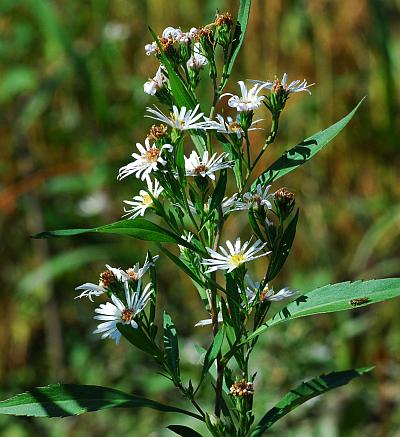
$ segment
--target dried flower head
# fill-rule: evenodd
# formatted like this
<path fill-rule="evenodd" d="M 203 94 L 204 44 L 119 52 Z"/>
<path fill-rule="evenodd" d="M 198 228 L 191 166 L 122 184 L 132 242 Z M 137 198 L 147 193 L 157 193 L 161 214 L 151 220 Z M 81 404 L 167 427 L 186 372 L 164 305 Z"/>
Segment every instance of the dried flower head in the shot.
<path fill-rule="evenodd" d="M 233 23 L 231 14 L 228 12 L 227 12 L 223 14 L 217 14 L 216 18 L 214 22 L 214 23 L 216 26 L 220 26 L 224 25 L 231 26 L 232 24 Z"/>
<path fill-rule="evenodd" d="M 100 287 L 108 288 L 112 283 L 116 281 L 116 279 L 117 279 L 112 271 L 108 270 L 107 270 L 100 273 L 99 284 Z"/>
<path fill-rule="evenodd" d="M 254 390 L 253 383 L 249 382 L 248 383 L 245 379 L 241 379 L 233 384 L 230 388 L 230 392 L 232 396 L 237 397 L 252 397 L 254 394 Z"/>
<path fill-rule="evenodd" d="M 166 136 L 167 130 L 167 126 L 166 126 L 163 124 L 158 124 L 160 125 L 153 124 L 151 127 L 147 136 L 148 139 L 151 140 L 155 141 L 165 136 Z"/>

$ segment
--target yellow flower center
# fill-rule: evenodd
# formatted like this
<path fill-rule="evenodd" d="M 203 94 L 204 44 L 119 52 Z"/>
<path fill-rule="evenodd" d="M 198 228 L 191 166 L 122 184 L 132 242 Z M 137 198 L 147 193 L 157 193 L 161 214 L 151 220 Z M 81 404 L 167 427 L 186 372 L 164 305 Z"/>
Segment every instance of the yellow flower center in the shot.
<path fill-rule="evenodd" d="M 143 199 L 142 201 L 143 205 L 150 206 L 153 202 L 152 198 L 151 197 L 148 193 L 146 193 L 142 195 L 142 199 Z"/>
<path fill-rule="evenodd" d="M 245 262 L 245 257 L 243 253 L 237 253 L 239 254 L 232 255 L 230 259 L 231 262 L 236 266 L 238 266 L 244 262 Z"/>

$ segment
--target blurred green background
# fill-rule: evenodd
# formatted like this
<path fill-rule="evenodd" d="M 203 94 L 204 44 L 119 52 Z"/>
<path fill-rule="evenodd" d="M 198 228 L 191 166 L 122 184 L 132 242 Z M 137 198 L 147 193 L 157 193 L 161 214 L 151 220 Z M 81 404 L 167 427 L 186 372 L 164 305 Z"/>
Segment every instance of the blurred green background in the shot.
<path fill-rule="evenodd" d="M 94 303 L 74 300 L 74 287 L 84 282 L 95 282 L 105 263 L 126 268 L 145 256 L 146 244 L 114 237 L 88 236 L 46 241 L 31 240 L 28 236 L 45 229 L 98 226 L 121 218 L 123 200 L 135 195 L 139 186 L 133 177 L 116 182 L 117 169 L 128 162 L 135 142 L 142 141 L 151 122 L 143 119 L 145 105 L 155 102 L 143 93 L 143 83 L 156 72 L 156 60 L 144 54 L 144 45 L 151 40 L 147 27 L 149 23 L 159 34 L 168 24 L 185 29 L 212 21 L 215 10 L 236 12 L 239 1 L 189 0 L 172 3 L 158 0 L 94 0 L 90 1 L 4 0 L 0 1 L 0 213 L 1 241 L 0 394 L 2 399 L 31 387 L 59 381 L 111 386 L 167 402 L 182 399 L 141 353 L 92 336 Z M 353 120 L 328 149 L 299 171 L 284 178 L 281 183 L 295 193 L 300 211 L 300 223 L 292 255 L 274 287 L 287 285 L 303 290 L 329 282 L 400 275 L 399 93 L 400 57 L 400 1 L 368 0 L 254 0 L 246 38 L 228 91 L 238 91 L 234 81 L 245 78 L 270 79 L 287 71 L 290 80 L 306 78 L 315 84 L 311 98 L 305 93 L 293 96 L 287 104 L 278 140 L 259 168 L 278 157 L 288 146 L 329 125 L 350 111 L 364 94 L 368 97 Z M 371 375 L 307 404 L 278 424 L 270 435 L 301 436 L 400 436 L 400 300 L 356 311 L 301 320 L 273 330 L 260 343 L 252 365 L 258 371 L 255 400 L 259 416 L 301 379 L 337 369 L 373 364 L 378 365 Z M 185 418 L 169 416 L 146 410 L 115 410 L 60 420 L 0 417 L 0 436 L 168 436 L 165 425 L 185 422 Z M 163 258 L 158 264 L 161 300 L 173 317 L 180 335 L 186 375 L 199 361 L 192 342 L 206 345 L 210 338 L 206 329 L 193 329 L 194 322 L 206 316 L 193 286 L 179 273 L 171 275 L 172 264 Z M 233 237 L 245 230 L 245 214 L 232 221 L 224 237 Z M 253 142 L 263 141 L 257 132 Z"/>

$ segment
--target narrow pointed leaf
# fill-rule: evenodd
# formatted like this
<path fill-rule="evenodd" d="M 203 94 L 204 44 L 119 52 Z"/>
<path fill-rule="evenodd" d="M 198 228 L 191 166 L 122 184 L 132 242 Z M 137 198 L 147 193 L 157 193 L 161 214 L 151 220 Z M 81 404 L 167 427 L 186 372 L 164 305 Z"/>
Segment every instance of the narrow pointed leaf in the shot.
<path fill-rule="evenodd" d="M 183 425 L 170 425 L 166 427 L 176 434 L 182 437 L 203 437 L 198 433 L 191 428 L 188 427 Z"/>
<path fill-rule="evenodd" d="M 162 358 L 162 352 L 146 335 L 143 331 L 140 326 L 136 330 L 129 325 L 125 325 L 120 323 L 117 324 L 117 328 L 122 335 L 134 346 L 146 353 L 154 357 Z"/>
<path fill-rule="evenodd" d="M 266 170 L 255 180 L 251 187 L 251 192 L 255 191 L 258 184 L 264 186 L 287 174 L 308 161 L 315 155 L 335 137 L 349 122 L 352 118 L 364 99 L 362 99 L 352 111 L 346 116 L 328 128 L 313 135 L 286 152 Z"/>
<path fill-rule="evenodd" d="M 312 315 L 353 309 L 394 298 L 400 296 L 400 278 L 389 278 L 385 279 L 380 279 L 363 281 L 347 282 L 326 285 L 302 295 L 286 306 L 246 339 L 246 342 L 258 336 L 272 326 L 283 322 L 298 318 Z"/>
<path fill-rule="evenodd" d="M 225 195 L 226 188 L 227 182 L 227 173 L 226 169 L 222 169 L 220 173 L 220 177 L 219 178 L 216 186 L 211 198 L 210 207 L 209 209 L 210 213 L 216 209 L 222 202 Z"/>
<path fill-rule="evenodd" d="M 49 231 L 42 232 L 33 236 L 33 238 L 48 238 L 57 237 L 72 236 L 87 233 L 106 233 L 130 236 L 145 241 L 152 241 L 170 243 L 177 243 L 192 249 L 196 249 L 191 244 L 172 232 L 145 219 L 139 218 L 129 220 L 123 220 L 106 225 L 94 228 L 80 229 L 72 229 Z"/>
<path fill-rule="evenodd" d="M 295 215 L 290 222 L 283 233 L 282 237 L 277 246 L 273 248 L 269 265 L 266 277 L 268 282 L 274 279 L 280 271 L 285 263 L 288 256 L 290 252 L 294 239 L 296 232 L 297 223 L 298 221 L 299 211 L 298 209 Z"/>
<path fill-rule="evenodd" d="M 173 373 L 178 379 L 180 378 L 179 355 L 179 348 L 177 334 L 175 326 L 173 323 L 171 318 L 167 312 L 164 312 L 163 320 L 164 332 L 164 338 L 163 336 L 164 344 L 164 349 L 166 354 L 167 360 L 169 367 Z"/>
<path fill-rule="evenodd" d="M 191 278 L 194 282 L 203 287 L 205 286 L 205 283 L 193 272 L 192 271 L 181 259 L 176 256 L 170 251 L 164 247 L 160 245 L 158 245 L 159 249 L 166 255 L 168 256 L 172 262 L 173 262 Z"/>
<path fill-rule="evenodd" d="M 110 388 L 92 385 L 58 384 L 54 384 L 44 387 L 38 387 L 0 402 L 0 414 L 23 416 L 46 417 L 64 417 L 111 408 L 130 408 L 145 407 L 165 412 L 171 412 L 182 413 L 197 418 L 201 418 L 199 415 L 182 409 L 166 405 L 144 398 L 126 393 Z"/>
<path fill-rule="evenodd" d="M 252 437 L 259 437 L 277 421 L 293 410 L 307 401 L 311 399 L 327 392 L 333 389 L 347 384 L 353 379 L 371 371 L 374 367 L 363 368 L 341 371 L 319 376 L 302 383 L 290 391 L 283 399 L 264 415 L 253 431 L 250 435 Z"/>
<path fill-rule="evenodd" d="M 199 389 L 204 379 L 211 367 L 213 363 L 219 354 L 223 343 L 224 335 L 224 329 L 222 325 L 214 338 L 214 339 L 204 358 L 204 360 L 201 377 L 196 391 Z"/>
<path fill-rule="evenodd" d="M 238 13 L 236 26 L 234 32 L 233 40 L 229 57 L 227 69 L 227 73 L 224 81 L 221 85 L 221 89 L 223 89 L 227 82 L 229 78 L 231 73 L 237 56 L 243 43 L 246 31 L 250 10 L 251 4 L 251 0 L 240 0 L 239 9 Z"/>

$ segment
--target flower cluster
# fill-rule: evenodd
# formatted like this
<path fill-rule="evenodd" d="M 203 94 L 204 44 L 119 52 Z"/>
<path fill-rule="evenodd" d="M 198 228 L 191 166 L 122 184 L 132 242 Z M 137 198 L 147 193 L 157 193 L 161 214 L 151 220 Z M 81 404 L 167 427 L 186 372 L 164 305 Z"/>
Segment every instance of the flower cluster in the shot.
<path fill-rule="evenodd" d="M 93 297 L 98 297 L 105 294 L 111 301 L 101 304 L 95 311 L 94 319 L 101 321 L 97 328 L 93 333 L 100 334 L 102 339 L 109 338 L 119 343 L 121 337 L 121 333 L 118 329 L 118 324 L 129 325 L 136 330 L 139 327 L 138 322 L 140 318 L 140 314 L 145 308 L 151 298 L 153 291 L 153 285 L 150 281 L 147 285 L 143 286 L 142 278 L 149 269 L 154 266 L 154 261 L 159 257 L 157 256 L 150 261 L 148 256 L 142 268 L 138 263 L 130 269 L 124 270 L 106 265 L 107 270 L 100 274 L 99 284 L 85 283 L 75 289 L 83 292 L 75 298 L 81 298 L 86 297 L 93 302 Z"/>

